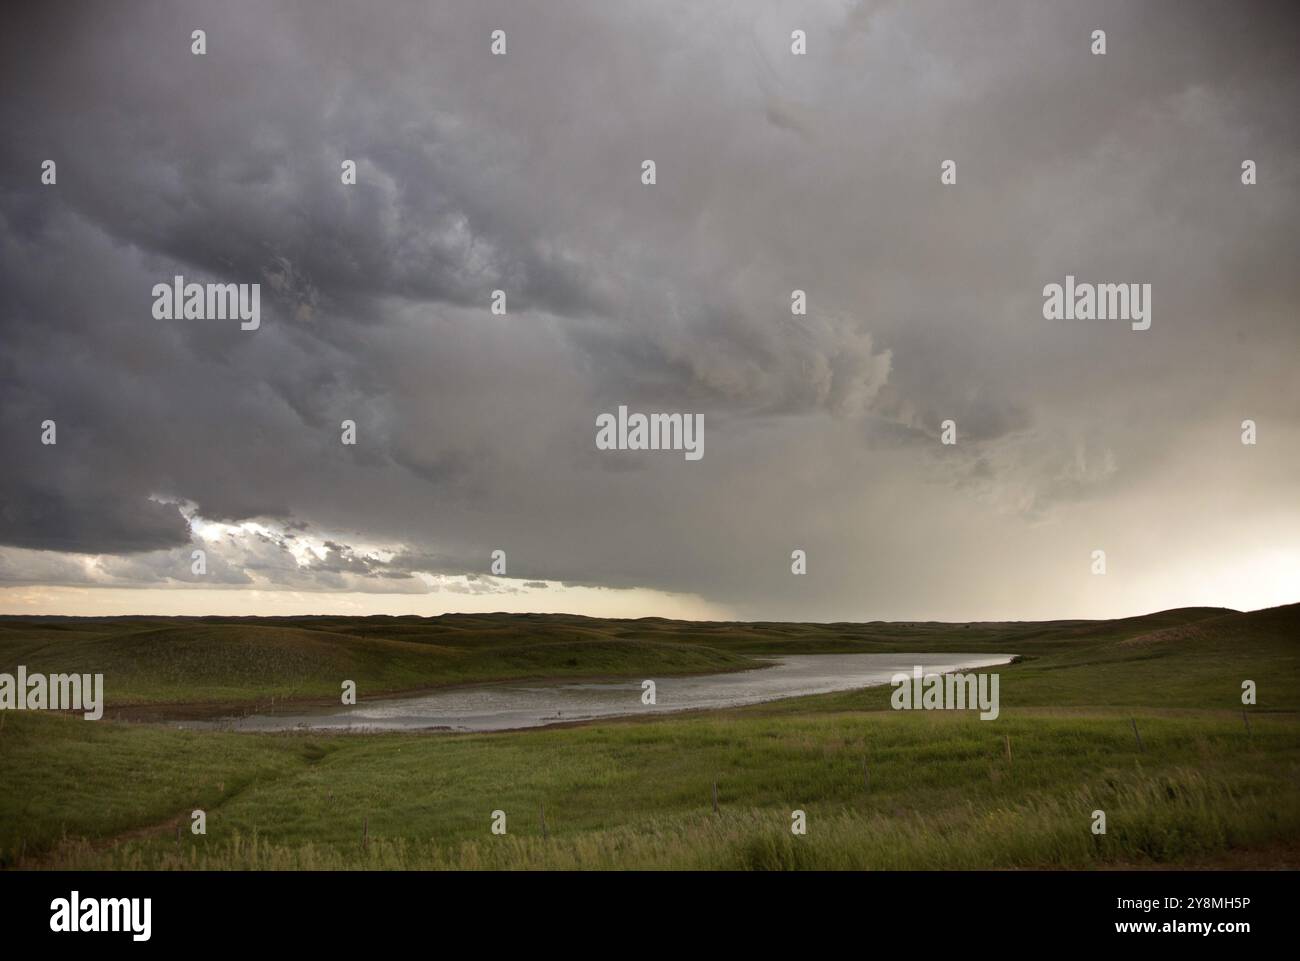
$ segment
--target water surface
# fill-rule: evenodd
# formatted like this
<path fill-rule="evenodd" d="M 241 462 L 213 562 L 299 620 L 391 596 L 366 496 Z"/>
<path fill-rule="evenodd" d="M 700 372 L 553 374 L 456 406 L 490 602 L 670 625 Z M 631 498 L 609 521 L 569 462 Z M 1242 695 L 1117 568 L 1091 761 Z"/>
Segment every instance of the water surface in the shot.
<path fill-rule="evenodd" d="M 914 665 L 922 665 L 925 673 L 945 673 L 1008 663 L 1012 654 L 890 654 L 787 655 L 766 658 L 772 665 L 746 671 L 707 675 L 655 678 L 657 704 L 641 704 L 643 678 L 601 683 L 568 683 L 506 682 L 441 690 L 418 695 L 368 700 L 352 707 L 183 723 L 188 727 L 217 727 L 254 731 L 274 731 L 302 729 L 371 731 L 404 730 L 497 731 L 628 715 L 658 714 L 689 710 L 729 708 L 778 699 L 888 684 L 894 673 L 911 673 Z"/>

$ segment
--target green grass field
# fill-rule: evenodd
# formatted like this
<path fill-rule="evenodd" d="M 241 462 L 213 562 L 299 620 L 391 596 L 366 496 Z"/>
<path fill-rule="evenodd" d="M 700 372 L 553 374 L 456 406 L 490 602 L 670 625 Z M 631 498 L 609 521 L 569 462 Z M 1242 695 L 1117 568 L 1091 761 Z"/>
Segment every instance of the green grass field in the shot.
<path fill-rule="evenodd" d="M 752 660 L 739 654 L 674 640 L 670 633 L 616 628 L 578 618 L 532 626 L 526 618 L 467 618 L 464 620 L 401 618 L 190 619 L 174 618 L 85 620 L 55 619 L 32 621 L 0 619 L 0 671 L 22 663 L 34 671 L 101 672 L 111 681 L 110 710 L 154 704 L 209 704 L 213 710 L 261 709 L 276 701 L 338 700 L 342 679 L 355 680 L 361 697 L 449 685 L 505 679 L 602 677 L 649 671 L 660 674 L 709 673 L 753 667 Z"/>
<path fill-rule="evenodd" d="M 967 712 L 890 711 L 888 687 L 786 700 L 736 710 L 491 734 L 247 734 L 183 731 L 162 724 L 0 712 L 0 858 L 8 868 L 989 868 L 1297 865 L 1300 837 L 1300 605 L 1246 614 L 1198 608 L 1118 621 L 999 624 L 703 624 L 511 615 L 392 618 L 0 620 L 0 671 L 104 671 L 111 719 L 114 703 L 255 705 L 266 699 L 336 698 L 340 676 L 357 680 L 362 695 L 502 678 L 606 676 L 737 669 L 766 654 L 864 651 L 1005 651 L 1021 657 L 1001 673 L 1001 715 L 991 722 Z M 1259 703 L 1242 711 L 1241 682 L 1257 683 Z M 187 830 L 195 808 L 207 812 L 206 837 Z M 807 835 L 791 834 L 791 812 L 806 812 Z M 506 812 L 507 835 L 489 832 L 496 810 Z M 1095 809 L 1106 812 L 1106 835 L 1091 832 Z"/>

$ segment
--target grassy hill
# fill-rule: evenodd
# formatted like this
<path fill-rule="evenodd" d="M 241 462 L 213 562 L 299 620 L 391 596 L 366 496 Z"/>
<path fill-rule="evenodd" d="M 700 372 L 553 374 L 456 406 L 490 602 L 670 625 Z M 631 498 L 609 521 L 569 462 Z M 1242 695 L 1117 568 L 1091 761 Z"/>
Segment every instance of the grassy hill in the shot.
<path fill-rule="evenodd" d="M 431 618 L 0 620 L 0 657 L 42 670 L 107 664 L 109 679 L 141 698 L 233 696 L 267 688 L 260 671 L 271 671 L 280 691 L 327 687 L 339 671 L 367 672 L 368 684 L 449 683 L 472 678 L 640 673 L 648 659 L 688 670 L 744 665 L 746 655 L 822 651 L 1007 651 L 1021 659 L 1000 668 L 1001 715 L 988 723 L 967 712 L 893 712 L 884 688 L 784 700 L 734 710 L 603 721 L 582 726 L 487 734 L 236 734 L 15 712 L 0 713 L 0 867 L 218 868 L 887 868 L 1300 866 L 1300 604 L 1253 613 L 1193 608 L 1113 621 L 991 624 L 717 624 L 499 615 Z M 208 814 L 207 836 L 176 832 L 197 807 Z M 500 808 L 510 817 L 507 836 L 489 834 L 490 813 Z M 1258 684 L 1259 704 L 1243 709 L 1239 695 L 1245 678 Z M 795 808 L 808 814 L 808 835 L 795 838 L 788 829 Z M 1108 834 L 1091 833 L 1092 811 L 1106 811 Z M 722 808 L 711 811 L 715 782 Z M 537 813 L 545 805 L 547 838 Z"/>
<path fill-rule="evenodd" d="M 25 664 L 29 671 L 105 673 L 110 709 L 149 704 L 205 704 L 220 710 L 254 709 L 268 703 L 337 699 L 343 679 L 356 681 L 361 697 L 457 684 L 512 679 L 615 677 L 719 672 L 760 666 L 762 656 L 790 653 L 956 652 L 998 651 L 1036 658 L 1063 653 L 1085 658 L 1116 643 L 1203 623 L 1227 624 L 1240 615 L 1215 608 L 1191 608 L 1120 620 L 949 624 L 941 623 L 795 624 L 596 619 L 571 615 L 445 615 L 440 617 L 144 618 L 0 618 L 0 672 Z M 1146 655 L 1117 647 L 1100 657 L 1105 661 L 1132 661 Z"/>
<path fill-rule="evenodd" d="M 758 666 L 750 657 L 697 644 L 678 643 L 663 634 L 647 639 L 585 626 L 549 624 L 537 631 L 505 615 L 481 622 L 446 624 L 376 623 L 376 619 L 194 619 L 0 620 L 0 672 L 24 664 L 30 672 L 104 673 L 109 709 L 145 704 L 208 704 L 225 711 L 262 706 L 272 697 L 281 702 L 338 699 L 343 680 L 355 680 L 361 697 L 462 683 L 507 679 L 601 677 L 640 674 L 664 675 L 720 672 Z"/>

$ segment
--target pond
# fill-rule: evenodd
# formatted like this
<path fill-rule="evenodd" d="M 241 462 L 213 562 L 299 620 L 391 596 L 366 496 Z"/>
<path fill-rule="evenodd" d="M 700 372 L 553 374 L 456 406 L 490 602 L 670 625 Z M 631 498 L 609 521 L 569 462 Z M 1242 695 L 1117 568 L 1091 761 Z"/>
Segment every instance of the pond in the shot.
<path fill-rule="evenodd" d="M 771 665 L 745 671 L 707 675 L 656 678 L 656 704 L 642 704 L 642 678 L 610 682 L 503 682 L 364 701 L 355 706 L 182 723 L 186 727 L 261 731 L 308 730 L 371 731 L 434 730 L 462 732 L 511 730 L 619 716 L 661 714 L 681 711 L 730 708 L 772 700 L 888 684 L 895 673 L 910 673 L 919 664 L 926 674 L 939 674 L 1010 663 L 1012 654 L 860 654 L 786 655 L 765 658 Z"/>

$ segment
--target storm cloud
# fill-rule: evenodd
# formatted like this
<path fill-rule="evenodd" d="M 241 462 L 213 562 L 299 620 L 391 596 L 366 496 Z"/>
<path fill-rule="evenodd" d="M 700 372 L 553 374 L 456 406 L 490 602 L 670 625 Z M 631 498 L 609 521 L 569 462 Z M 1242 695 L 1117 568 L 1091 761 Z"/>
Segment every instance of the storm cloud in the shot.
<path fill-rule="evenodd" d="M 188 585 L 194 547 L 213 555 L 205 584 L 229 589 L 401 592 L 494 589 L 490 553 L 503 549 L 520 590 L 565 584 L 692 594 L 737 617 L 826 619 L 1106 616 L 1185 604 L 1293 602 L 1300 579 L 1300 377 L 1300 53 L 1291 3 L 429 3 L 40 4 L 12 14 L 3 38 L 0 182 L 0 584 Z M 697 463 L 664 453 L 596 450 L 595 418 L 618 408 L 703 414 L 707 454 Z M 1153 323 L 1043 319 L 1043 288 L 1065 279 L 1153 285 Z M 262 323 L 153 318 L 151 288 L 179 275 L 198 283 L 261 283 Z M 1090 574 L 1092 550 L 1108 551 L 1108 577 Z M 808 55 L 791 55 L 791 30 L 807 31 Z M 792 290 L 807 291 L 808 314 L 791 315 Z M 1239 442 L 1243 419 L 1259 425 L 1256 446 Z M 807 551 L 808 574 L 790 573 L 794 549 Z M 491 54 L 492 30 L 506 31 L 508 54 Z M 1106 55 L 1089 52 L 1094 29 L 1107 31 Z M 941 162 L 956 161 L 957 184 L 940 184 Z M 1243 160 L 1257 163 L 1258 184 L 1241 184 Z M 356 422 L 357 444 L 340 443 L 342 421 Z M 41 444 L 43 421 L 57 423 L 57 445 Z M 504 317 L 489 311 L 495 289 L 509 299 Z M 57 183 L 40 183 L 44 160 L 57 162 Z M 657 183 L 641 184 L 644 159 L 656 161 Z M 342 161 L 356 162 L 356 185 L 341 183 Z M 193 30 L 205 30 L 207 53 L 191 53 Z"/>

